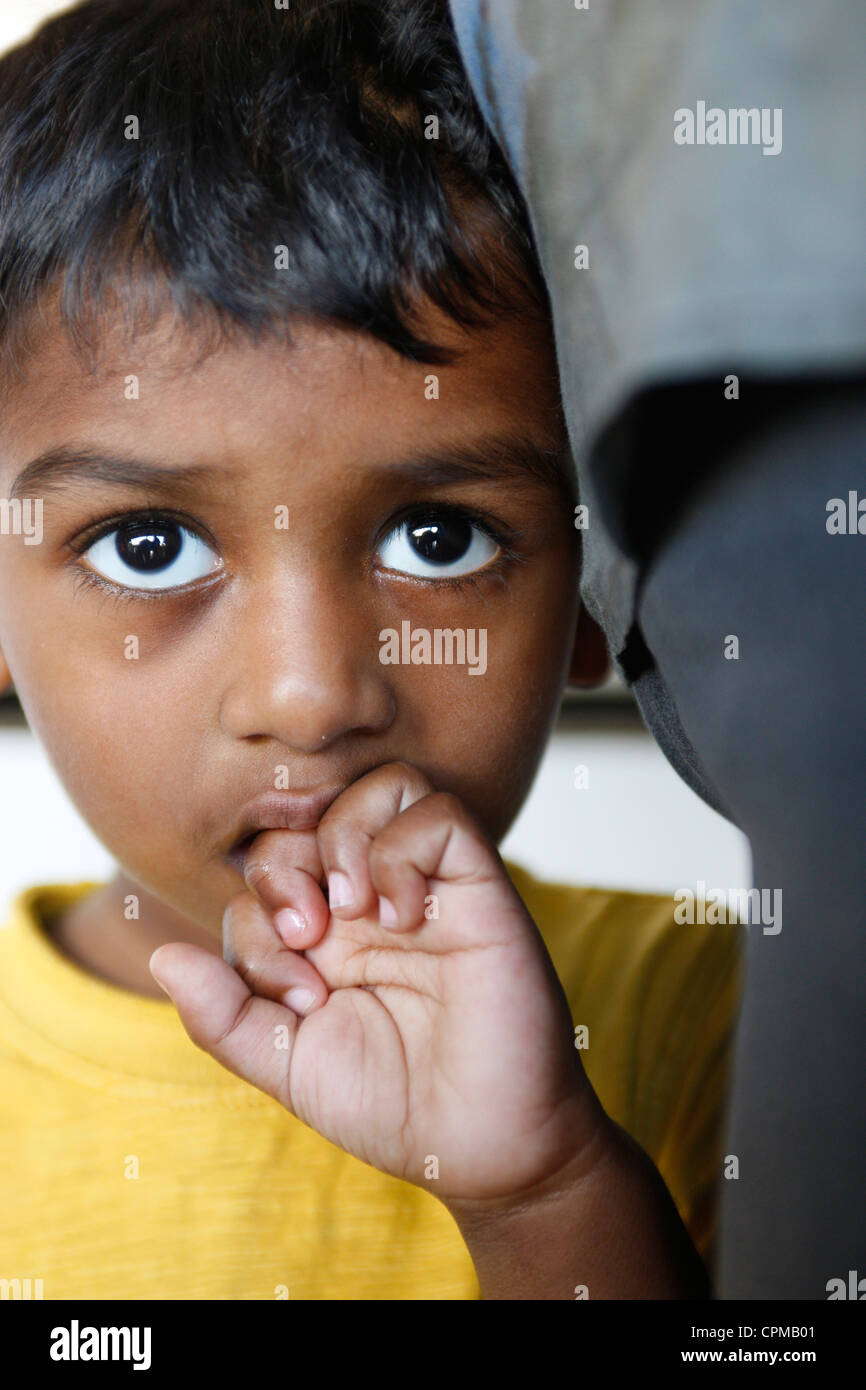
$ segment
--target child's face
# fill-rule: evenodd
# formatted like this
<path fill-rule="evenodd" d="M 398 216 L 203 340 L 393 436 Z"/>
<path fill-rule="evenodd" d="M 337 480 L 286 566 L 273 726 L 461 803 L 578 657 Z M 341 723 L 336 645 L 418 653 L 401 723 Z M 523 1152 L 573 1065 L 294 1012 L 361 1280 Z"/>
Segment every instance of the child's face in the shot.
<path fill-rule="evenodd" d="M 404 759 L 421 769 L 436 787 L 459 795 L 495 843 L 504 835 L 528 790 L 567 679 L 578 610 L 578 555 L 569 493 L 542 473 L 508 468 L 497 440 L 519 437 L 547 454 L 551 473 L 564 446 L 552 344 L 545 331 L 520 322 L 465 335 L 435 312 L 424 325 L 438 340 L 472 348 L 451 367 L 410 363 L 365 334 L 299 325 L 293 350 L 276 343 L 223 347 L 192 370 L 200 344 L 161 321 L 155 333 L 124 345 L 119 330 L 108 338 L 105 373 L 93 377 L 73 355 L 59 327 L 39 342 L 25 381 L 10 388 L 0 422 L 0 497 L 9 498 L 20 470 L 50 449 L 72 454 L 30 482 L 25 495 L 44 500 L 41 544 L 0 536 L 0 645 L 23 706 L 77 806 L 105 846 L 139 884 L 218 935 L 224 906 L 240 886 L 238 864 L 225 856 L 250 831 L 243 808 L 262 794 L 327 790 L 335 793 L 379 764 Z M 468 632 L 471 664 L 382 664 L 380 632 L 419 628 L 486 630 L 486 670 Z M 138 461 L 139 479 L 123 479 L 121 462 L 80 467 L 84 449 Z M 435 463 L 457 449 L 479 455 L 478 474 Z M 474 520 L 476 515 L 514 554 L 510 559 Z M 429 559 L 435 537 L 448 565 Z M 128 397 L 127 378 L 138 377 L 138 399 Z M 427 379 L 438 376 L 438 400 Z"/>

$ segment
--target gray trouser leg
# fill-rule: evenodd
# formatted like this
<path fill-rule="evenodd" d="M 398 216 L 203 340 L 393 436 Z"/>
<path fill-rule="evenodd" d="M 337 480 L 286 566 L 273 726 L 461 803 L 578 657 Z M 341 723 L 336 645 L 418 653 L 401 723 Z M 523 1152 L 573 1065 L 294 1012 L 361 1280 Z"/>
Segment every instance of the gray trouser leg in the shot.
<path fill-rule="evenodd" d="M 866 394 L 861 383 L 787 390 L 786 407 L 730 445 L 709 475 L 691 487 L 654 552 L 651 538 L 638 611 L 640 628 L 687 736 L 726 809 L 751 839 L 755 887 L 782 890 L 782 930 L 775 935 L 754 922 L 748 929 L 747 968 L 725 1152 L 738 1158 L 740 1176 L 721 1180 L 720 1260 L 715 1285 L 721 1298 L 827 1299 L 827 1281 L 866 1271 L 866 534 L 828 534 L 829 499 L 866 498 Z M 731 638 L 739 640 L 738 660 L 724 657 Z"/>

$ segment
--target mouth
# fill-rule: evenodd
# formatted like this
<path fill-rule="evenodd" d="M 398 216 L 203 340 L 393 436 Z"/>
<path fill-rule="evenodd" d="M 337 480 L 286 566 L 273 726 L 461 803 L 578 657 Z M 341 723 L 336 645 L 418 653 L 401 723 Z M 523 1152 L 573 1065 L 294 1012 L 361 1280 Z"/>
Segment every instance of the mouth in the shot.
<path fill-rule="evenodd" d="M 268 793 L 248 803 L 241 813 L 234 838 L 229 848 L 223 851 L 225 857 L 242 877 L 250 847 L 259 833 L 268 830 L 312 831 L 316 828 L 325 812 L 345 789 L 343 785 L 302 792 Z"/>

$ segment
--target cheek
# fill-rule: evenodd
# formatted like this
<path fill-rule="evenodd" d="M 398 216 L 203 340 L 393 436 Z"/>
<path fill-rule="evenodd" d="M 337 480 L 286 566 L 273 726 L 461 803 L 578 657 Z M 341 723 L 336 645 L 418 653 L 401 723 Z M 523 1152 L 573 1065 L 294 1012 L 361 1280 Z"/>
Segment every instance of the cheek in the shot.
<path fill-rule="evenodd" d="M 195 769 L 188 764 L 201 742 L 200 734 L 187 727 L 201 704 L 181 697 L 183 691 L 164 662 L 160 670 L 114 658 L 102 665 L 76 663 L 74 643 L 55 656 L 52 642 L 46 641 L 15 666 L 18 691 L 30 723 L 76 807 L 106 848 L 131 870 L 157 853 L 168 861 L 181 860 L 183 826 L 189 822 L 188 804 L 196 784 Z"/>
<path fill-rule="evenodd" d="M 525 667 L 517 667 L 489 683 L 484 698 L 466 707 L 465 717 L 457 723 L 457 737 L 447 737 L 442 753 L 459 787 L 459 793 L 495 843 L 500 840 L 517 813 L 528 792 L 548 740 L 559 702 L 558 683 L 544 681 L 542 672 L 529 673 Z"/>
<path fill-rule="evenodd" d="M 577 614 L 577 580 L 565 582 L 560 569 L 557 583 L 540 586 L 529 601 L 523 595 L 512 611 L 496 619 L 479 617 L 480 622 L 487 621 L 487 665 L 484 674 L 470 675 L 467 667 L 403 667 L 401 705 L 422 712 L 423 728 L 414 720 L 417 748 L 425 748 L 428 774 L 437 786 L 458 794 L 494 842 L 498 842 L 511 824 L 529 790 L 557 714 L 567 672 Z"/>

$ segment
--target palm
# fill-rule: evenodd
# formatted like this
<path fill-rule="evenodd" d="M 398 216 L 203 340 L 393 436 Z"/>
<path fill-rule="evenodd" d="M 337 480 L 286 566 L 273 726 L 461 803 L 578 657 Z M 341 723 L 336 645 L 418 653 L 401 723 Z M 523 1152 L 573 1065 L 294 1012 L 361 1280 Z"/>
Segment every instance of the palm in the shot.
<path fill-rule="evenodd" d="M 290 1058 L 287 1100 L 293 1112 L 327 1138 L 378 1169 L 419 1184 L 437 1176 L 436 1196 L 482 1197 L 520 1190 L 522 1180 L 537 1181 L 541 1143 L 546 1160 L 560 1148 L 565 1160 L 581 1062 L 570 1044 L 571 1015 L 538 933 L 514 895 L 502 885 L 490 882 L 460 889 L 432 879 L 429 890 L 439 898 L 439 917 L 406 934 L 392 934 L 368 917 L 348 922 L 332 917 L 322 942 L 305 952 L 332 992 L 325 1005 L 301 1022 Z M 510 1135 L 507 1144 L 491 1142 L 491 1135 Z"/>

